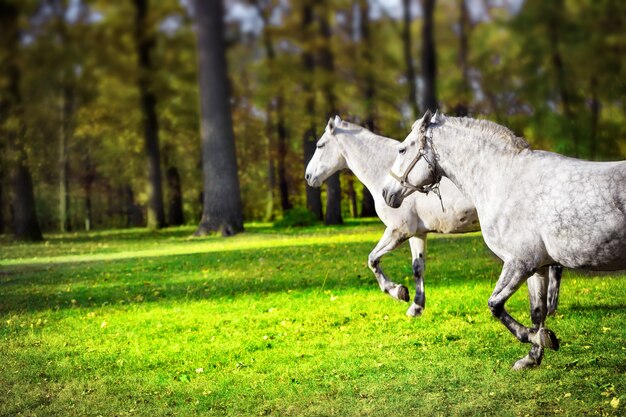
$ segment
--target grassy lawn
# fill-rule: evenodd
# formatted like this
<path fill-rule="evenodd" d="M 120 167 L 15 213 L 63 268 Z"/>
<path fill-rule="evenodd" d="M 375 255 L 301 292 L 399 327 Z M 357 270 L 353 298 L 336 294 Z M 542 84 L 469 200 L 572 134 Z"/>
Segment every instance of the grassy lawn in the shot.
<path fill-rule="evenodd" d="M 382 233 L 384 226 L 375 221 L 339 227 L 279 231 L 262 224 L 249 224 L 246 233 L 230 238 L 189 238 L 191 227 L 160 231 L 130 230 L 51 236 L 42 244 L 0 243 L 0 415 L 49 416 L 283 415 L 294 416 L 426 416 L 625 415 L 626 407 L 626 274 L 594 276 L 565 271 L 558 314 L 546 323 L 561 340 L 560 352 L 547 351 L 541 368 L 514 373 L 510 365 L 527 353 L 529 346 L 520 344 L 490 313 L 486 303 L 500 270 L 500 263 L 490 255 L 479 234 L 430 237 L 426 274 L 427 307 L 422 317 L 413 320 L 404 315 L 408 306 L 381 293 L 366 265 L 367 256 Z M 413 289 L 408 244 L 382 259 L 387 275 Z M 509 312 L 526 324 L 530 324 L 525 288 L 508 303 Z"/>

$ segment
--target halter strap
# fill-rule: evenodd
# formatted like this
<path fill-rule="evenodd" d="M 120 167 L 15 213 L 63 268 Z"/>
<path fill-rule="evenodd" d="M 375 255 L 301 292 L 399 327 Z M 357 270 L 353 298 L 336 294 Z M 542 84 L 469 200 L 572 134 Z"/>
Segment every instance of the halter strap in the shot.
<path fill-rule="evenodd" d="M 424 135 L 424 139 L 417 154 L 407 167 L 402 175 L 400 176 L 389 170 L 389 175 L 400 183 L 404 187 L 410 190 L 409 194 L 407 196 L 417 191 L 426 194 L 432 191 L 440 200 L 442 211 L 445 211 L 440 193 L 439 186 L 442 177 L 437 168 L 436 161 L 438 159 L 438 155 L 434 152 L 434 158 L 431 162 L 424 151 L 425 142 L 430 142 L 431 148 L 434 151 L 432 144 L 432 129 L 430 129 L 430 136 L 428 136 L 428 127 Z M 428 165 L 431 175 L 432 183 L 422 186 L 417 186 L 408 182 L 408 176 L 412 170 L 421 158 L 424 158 Z"/>

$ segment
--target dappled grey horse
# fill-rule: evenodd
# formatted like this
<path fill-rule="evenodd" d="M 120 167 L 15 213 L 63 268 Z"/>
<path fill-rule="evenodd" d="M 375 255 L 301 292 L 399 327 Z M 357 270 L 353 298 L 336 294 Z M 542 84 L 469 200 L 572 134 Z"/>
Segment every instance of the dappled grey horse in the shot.
<path fill-rule="evenodd" d="M 552 265 L 588 270 L 605 271 L 626 269 L 626 162 L 590 162 L 567 157 L 551 152 L 531 150 L 525 140 L 516 136 L 508 129 L 489 121 L 444 116 L 427 112 L 421 120 L 415 123 L 411 132 L 403 142 L 396 147 L 397 156 L 383 189 L 386 203 L 392 207 L 399 207 L 414 188 L 434 187 L 441 177 L 448 178 L 470 199 L 477 209 L 484 239 L 489 248 L 504 262 L 502 271 L 488 303 L 490 310 L 519 341 L 532 344 L 529 354 L 515 363 L 514 369 L 537 366 L 541 363 L 544 347 L 558 350 L 559 342 L 553 332 L 544 327 L 546 307 L 547 268 Z M 528 281 L 533 328 L 526 327 L 509 315 L 504 305 L 524 282 Z M 442 197 L 446 200 L 446 191 L 442 189 Z"/>
<path fill-rule="evenodd" d="M 387 227 L 382 237 L 368 257 L 368 265 L 375 275 L 381 290 L 400 300 L 409 301 L 409 293 L 407 288 L 388 279 L 381 269 L 380 262 L 382 257 L 408 239 L 411 248 L 413 273 L 416 289 L 414 300 L 406 313 L 410 316 L 420 315 L 425 306 L 424 277 L 427 232 L 458 233 L 478 230 L 477 214 L 474 207 L 448 179 L 442 179 L 440 186 L 441 192 L 445 194 L 445 212 L 441 202 L 435 194 L 413 193 L 401 208 L 390 208 L 384 202 L 381 194 L 383 181 L 397 153 L 398 141 L 375 134 L 360 126 L 343 121 L 338 117 L 329 120 L 324 133 L 317 143 L 317 148 L 306 169 L 305 178 L 310 186 L 319 187 L 326 179 L 339 170 L 349 168 L 373 195 L 377 214 Z M 556 271 L 552 294 L 552 307 L 556 308 L 560 274 Z"/>

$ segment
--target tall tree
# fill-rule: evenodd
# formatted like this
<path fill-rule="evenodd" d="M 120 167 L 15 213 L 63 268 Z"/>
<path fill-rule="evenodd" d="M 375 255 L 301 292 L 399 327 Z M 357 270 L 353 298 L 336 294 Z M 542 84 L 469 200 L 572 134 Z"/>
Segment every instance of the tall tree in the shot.
<path fill-rule="evenodd" d="M 158 121 L 156 110 L 157 100 L 154 92 L 152 79 L 154 71 L 151 54 L 156 43 L 148 17 L 148 0 L 134 0 L 135 10 L 135 27 L 134 36 L 139 69 L 138 82 L 144 130 L 144 143 L 148 166 L 148 186 L 147 190 L 148 198 L 148 213 L 147 224 L 149 228 L 160 228 L 166 225 L 163 198 Z"/>
<path fill-rule="evenodd" d="M 84 217 L 85 230 L 88 231 L 92 230 L 93 226 L 92 194 L 93 186 L 96 174 L 88 148 L 82 157 L 82 161 L 84 172 L 81 179 L 83 189 L 84 209 L 85 210 Z"/>
<path fill-rule="evenodd" d="M 313 5 L 311 0 L 304 0 L 301 7 L 302 19 L 301 23 L 302 43 L 302 65 L 304 70 L 302 76 L 302 87 L 304 95 L 305 107 L 305 116 L 307 119 L 307 125 L 303 137 L 304 166 L 307 166 L 315 151 L 315 146 L 317 138 L 316 129 L 316 119 L 315 92 L 314 88 L 315 60 L 312 43 L 312 39 L 314 35 L 314 22 Z M 306 184 L 306 203 L 307 207 L 319 221 L 323 219 L 323 211 L 321 199 L 321 192 L 320 188 L 314 188 Z"/>
<path fill-rule="evenodd" d="M 0 92 L 0 136 L 6 137 L 10 156 L 9 161 L 11 168 L 12 211 L 13 215 L 13 231 L 16 238 L 26 240 L 38 241 L 43 239 L 36 213 L 34 192 L 31 174 L 27 164 L 27 156 L 25 142 L 25 126 L 23 106 L 20 88 L 21 71 L 20 46 L 19 10 L 16 2 L 1 0 L 0 5 L 0 25 L 4 34 L 0 39 L 0 50 L 3 56 L 0 60 L 0 75 L 4 80 L 5 90 Z"/>
<path fill-rule="evenodd" d="M 321 40 L 321 47 L 319 51 L 319 59 L 320 65 L 324 72 L 322 75 L 323 81 L 322 90 L 328 110 L 327 117 L 333 117 L 339 113 L 337 106 L 337 100 L 334 89 L 334 58 L 331 46 L 331 29 L 328 15 L 331 10 L 325 2 L 318 2 L 318 12 L 319 28 Z M 339 171 L 329 177 L 326 182 L 327 199 L 326 204 L 325 224 L 331 225 L 344 223 L 341 212 L 341 188 Z"/>
<path fill-rule="evenodd" d="M 69 41 L 66 20 L 67 7 L 62 0 L 49 0 L 49 4 L 54 14 L 53 25 L 57 40 L 59 52 L 57 58 L 59 69 L 58 74 L 60 91 L 59 106 L 59 127 L 58 131 L 59 141 L 58 169 L 59 185 L 59 202 L 58 219 L 60 231 L 64 232 L 71 229 L 70 205 L 69 174 L 69 148 L 71 140 L 75 97 L 73 77 L 72 47 Z"/>
<path fill-rule="evenodd" d="M 458 23 L 459 39 L 459 48 L 458 59 L 461 72 L 461 85 L 460 98 L 456 105 L 455 104 L 454 113 L 458 116 L 467 116 L 469 113 L 470 90 L 469 75 L 468 56 L 469 44 L 469 32 L 471 28 L 471 24 L 466 0 L 459 0 L 459 19 Z"/>
<path fill-rule="evenodd" d="M 62 92 L 60 107 L 61 119 L 59 130 L 59 221 L 60 231 L 65 232 L 71 230 L 70 211 L 69 174 L 69 157 L 68 152 L 71 123 L 70 121 L 74 106 L 73 103 L 74 98 L 72 89 L 69 85 L 65 85 Z"/>
<path fill-rule="evenodd" d="M 437 71 L 436 60 L 436 54 L 434 38 L 434 9 L 436 0 L 422 0 L 423 17 L 422 36 L 421 65 L 423 84 L 423 91 L 422 102 L 423 110 L 430 110 L 434 112 L 438 107 L 438 103 L 436 91 L 436 75 Z"/>
<path fill-rule="evenodd" d="M 573 107 L 573 98 L 568 87 L 568 85 L 564 60 L 560 51 L 562 24 L 562 17 L 564 6 L 562 0 L 556 0 L 546 4 L 547 19 L 546 21 L 550 47 L 550 55 L 555 75 L 557 87 L 561 103 L 562 111 L 566 121 L 570 126 L 569 133 L 574 137 L 574 156 L 579 158 L 579 140 L 577 130 L 573 125 L 575 118 Z"/>
<path fill-rule="evenodd" d="M 201 128 L 203 179 L 203 213 L 196 235 L 203 235 L 213 231 L 219 231 L 224 237 L 243 231 L 243 218 L 241 200 L 229 97 L 229 88 L 223 29 L 223 6 L 221 0 L 195 0 L 197 26 L 197 36 L 199 69 Z"/>
<path fill-rule="evenodd" d="M 4 171 L 3 166 L 4 168 L 5 162 L 3 156 L 0 156 L 0 235 L 5 232 L 5 224 L 4 209 L 5 205 L 4 198 Z M 5 146 L 0 140 L 0 155 L 4 155 L 5 151 Z"/>
<path fill-rule="evenodd" d="M 267 221 L 273 220 L 275 216 L 274 208 L 275 206 L 274 199 L 276 184 L 276 177 L 274 139 L 273 141 L 274 131 L 271 121 L 271 113 L 272 115 L 271 103 L 268 103 L 266 107 L 266 112 L 265 131 L 267 139 L 267 163 L 266 167 L 267 171 L 267 198 L 264 218 Z"/>
<path fill-rule="evenodd" d="M 368 129 L 372 131 L 376 131 L 376 89 L 374 65 L 373 54 L 373 45 L 371 35 L 370 27 L 369 4 L 368 0 L 359 0 L 360 22 L 360 36 L 362 44 L 363 65 L 365 69 L 364 97 L 365 99 L 365 124 Z M 363 188 L 360 217 L 371 217 L 376 216 L 375 206 L 373 196 L 364 184 Z M 413 103 L 415 103 L 415 92 L 413 92 Z"/>
<path fill-rule="evenodd" d="M 181 180 L 179 170 L 173 162 L 172 155 L 174 151 L 171 146 L 166 145 L 164 148 L 164 164 L 166 168 L 165 173 L 167 193 L 167 223 L 171 226 L 178 226 L 184 224 L 183 205 Z"/>
<path fill-rule="evenodd" d="M 403 17 L 402 38 L 403 52 L 405 64 L 405 76 L 407 81 L 408 87 L 407 91 L 408 95 L 408 102 L 412 112 L 413 119 L 417 119 L 419 115 L 419 110 L 417 102 L 417 84 L 415 76 L 415 71 L 413 59 L 413 51 L 411 29 L 412 18 L 411 13 L 411 0 L 403 0 Z"/>
<path fill-rule="evenodd" d="M 277 177 L 282 211 L 284 212 L 292 207 L 289 197 L 286 163 L 287 153 L 287 131 L 285 117 L 285 99 L 282 85 L 278 79 L 279 72 L 277 68 L 276 55 L 269 16 L 270 14 L 271 1 L 263 0 L 254 0 L 254 3 L 263 22 L 263 43 L 269 67 L 270 80 L 274 80 L 276 87 L 275 94 L 270 94 L 269 97 L 267 123 L 273 124 L 273 129 L 268 129 L 268 133 L 275 130 L 277 149 Z M 272 109 L 275 114 L 274 118 L 270 117 Z"/>
<path fill-rule="evenodd" d="M 171 165 L 166 168 L 166 176 L 169 194 L 168 197 L 168 224 L 171 226 L 175 226 L 182 225 L 184 222 L 182 199 L 181 181 L 179 172 L 176 166 Z"/>

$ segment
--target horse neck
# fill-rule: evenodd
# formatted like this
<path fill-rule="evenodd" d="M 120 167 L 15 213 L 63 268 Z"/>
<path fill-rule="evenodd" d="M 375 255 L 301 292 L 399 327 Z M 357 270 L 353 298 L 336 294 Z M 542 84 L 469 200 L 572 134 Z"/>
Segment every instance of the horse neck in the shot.
<path fill-rule="evenodd" d="M 478 208 L 486 204 L 493 198 L 493 187 L 503 183 L 503 172 L 502 167 L 511 167 L 515 156 L 519 154 L 519 150 L 512 149 L 510 145 L 504 143 L 502 138 L 493 137 L 488 133 L 465 127 L 444 125 L 433 130 L 433 143 L 435 151 L 439 154 L 439 163 L 444 175 L 450 179 L 466 196 Z"/>
<path fill-rule="evenodd" d="M 366 187 L 374 194 L 380 194 L 386 175 L 394 160 L 395 156 L 395 149 L 396 141 L 373 133 L 364 129 L 357 132 L 344 132 L 340 133 L 339 141 L 343 155 L 349 168 Z"/>

